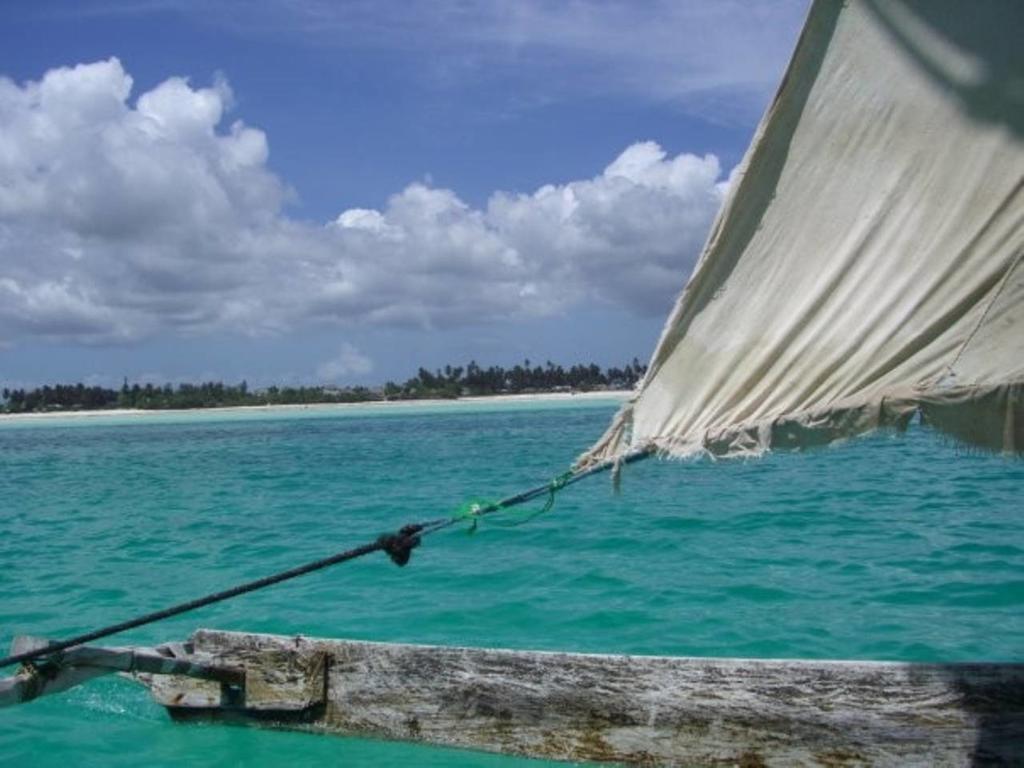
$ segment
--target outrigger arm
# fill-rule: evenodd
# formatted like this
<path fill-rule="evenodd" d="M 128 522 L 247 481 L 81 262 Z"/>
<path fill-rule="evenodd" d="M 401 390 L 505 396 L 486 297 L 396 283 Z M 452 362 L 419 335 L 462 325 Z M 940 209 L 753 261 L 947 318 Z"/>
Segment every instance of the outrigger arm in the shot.
<path fill-rule="evenodd" d="M 114 673 L 174 675 L 218 682 L 228 688 L 243 688 L 245 681 L 245 670 L 197 660 L 189 644 L 172 643 L 153 647 L 113 647 L 76 646 L 25 664 L 12 676 L 0 679 L 0 707 L 10 706 L 69 689 L 94 678 Z M 52 641 L 29 636 L 19 636 L 12 641 L 11 655 L 48 647 Z"/>

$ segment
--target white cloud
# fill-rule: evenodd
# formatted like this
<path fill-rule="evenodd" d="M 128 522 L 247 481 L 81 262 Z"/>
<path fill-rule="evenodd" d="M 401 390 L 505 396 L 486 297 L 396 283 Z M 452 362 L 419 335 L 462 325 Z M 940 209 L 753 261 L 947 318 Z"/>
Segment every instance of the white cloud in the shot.
<path fill-rule="evenodd" d="M 177 77 L 140 96 L 134 109 L 127 102 L 133 82 L 116 58 L 104 62 L 48 71 L 41 81 L 20 86 L 0 78 L 0 278 L 0 318 L 7 333 L 119 338 L 137 336 L 163 325 L 186 327 L 205 324 L 220 315 L 220 294 L 241 288 L 248 278 L 244 265 L 251 258 L 244 241 L 277 219 L 285 190 L 265 166 L 267 151 L 264 133 L 236 122 L 227 133 L 216 133 L 226 95 L 224 86 L 195 89 Z"/>
<path fill-rule="evenodd" d="M 339 353 L 333 358 L 321 364 L 317 370 L 317 376 L 322 382 L 335 383 L 344 383 L 348 378 L 363 376 L 371 372 L 374 367 L 373 361 L 361 352 L 352 344 L 346 342 L 341 345 Z"/>
<path fill-rule="evenodd" d="M 488 204 L 488 218 L 516 252 L 552 265 L 556 280 L 547 287 L 556 291 L 562 286 L 647 314 L 664 314 L 694 262 L 724 192 L 718 185 L 721 170 L 714 156 L 699 157 L 683 154 L 671 159 L 652 141 L 629 146 L 598 178 L 556 186 L 546 186 L 531 195 L 496 194 Z"/>
<path fill-rule="evenodd" d="M 645 314 L 665 312 L 693 263 L 725 189 L 721 170 L 714 156 L 668 156 L 653 141 L 631 145 L 595 178 L 545 186 L 530 194 L 495 193 L 483 208 L 470 207 L 452 191 L 415 182 L 393 196 L 381 210 L 349 209 L 324 226 L 293 220 L 282 211 L 289 190 L 267 167 L 267 136 L 239 121 L 221 126 L 232 96 L 225 80 L 205 89 L 173 77 L 130 102 L 132 80 L 117 59 L 47 72 L 41 81 L 19 85 L 0 77 L 0 341 L 36 337 L 102 342 L 139 338 L 160 331 L 203 333 L 216 328 L 267 334 L 311 323 L 411 324 L 427 327 L 473 323 L 502 317 L 556 313 L 580 301 L 610 302 Z"/>

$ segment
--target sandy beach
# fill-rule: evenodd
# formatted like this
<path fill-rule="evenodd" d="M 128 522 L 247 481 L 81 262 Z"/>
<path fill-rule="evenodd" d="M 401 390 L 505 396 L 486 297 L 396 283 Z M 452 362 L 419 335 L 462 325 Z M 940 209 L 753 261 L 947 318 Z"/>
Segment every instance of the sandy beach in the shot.
<path fill-rule="evenodd" d="M 493 395 L 452 399 L 385 400 L 353 403 L 324 403 L 226 407 L 195 409 L 112 409 L 81 411 L 56 411 L 36 413 L 0 414 L 0 423 L 12 422 L 125 417 L 145 419 L 160 415 L 210 413 L 226 414 L 231 413 L 267 413 L 316 410 L 320 411 L 343 410 L 347 411 L 371 408 L 402 409 L 438 405 L 512 404 L 534 402 L 564 402 L 606 400 L 626 400 L 633 391 L 613 391 L 597 391 L 574 393 L 544 393 Z"/>

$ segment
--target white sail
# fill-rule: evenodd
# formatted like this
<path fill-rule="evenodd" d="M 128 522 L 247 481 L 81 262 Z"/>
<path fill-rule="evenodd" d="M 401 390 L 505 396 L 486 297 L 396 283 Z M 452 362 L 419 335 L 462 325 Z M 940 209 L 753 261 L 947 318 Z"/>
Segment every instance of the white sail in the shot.
<path fill-rule="evenodd" d="M 999 450 L 1024 451 L 1024 22 L 1024 3 L 1013 0 L 817 1 L 813 7 L 787 73 L 754 138 L 696 268 L 668 320 L 639 390 L 602 438 L 580 461 L 584 464 L 645 447 L 676 455 L 735 455 L 820 444 L 886 425 L 904 426 L 914 413 L 962 440 Z"/>

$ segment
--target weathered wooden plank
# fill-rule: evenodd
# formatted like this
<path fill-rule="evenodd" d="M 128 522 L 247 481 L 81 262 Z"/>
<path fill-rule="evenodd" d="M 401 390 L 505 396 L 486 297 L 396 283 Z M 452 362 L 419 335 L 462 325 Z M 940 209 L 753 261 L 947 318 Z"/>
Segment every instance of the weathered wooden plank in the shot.
<path fill-rule="evenodd" d="M 301 712 L 325 703 L 327 684 L 326 676 L 327 668 L 326 653 L 318 651 L 297 654 L 291 649 L 266 649 L 261 652 L 259 663 L 246 666 L 244 705 L 246 710 L 262 712 Z"/>
<path fill-rule="evenodd" d="M 251 714 L 268 713 L 284 716 L 288 713 L 300 714 L 325 703 L 326 689 L 326 653 L 312 649 L 306 649 L 296 654 L 292 648 L 269 648 L 254 650 L 245 655 L 243 680 L 236 690 L 208 680 L 195 679 L 185 680 L 163 674 L 141 680 L 150 688 L 154 698 L 159 703 L 177 711 L 193 709 L 204 710 L 213 707 L 234 711 L 245 710 Z"/>
<path fill-rule="evenodd" d="M 1019 764 L 1024 751 L 1024 664 L 919 664 L 868 662 L 785 661 L 618 656 L 399 645 L 233 633 L 200 630 L 193 637 L 194 647 L 223 664 L 246 667 L 247 677 L 267 663 L 281 664 L 281 655 L 327 659 L 326 706 L 308 712 L 302 728 L 557 759 L 620 762 L 645 765 L 930 765 Z M 246 717 L 244 703 L 234 708 L 205 710 L 202 716 L 235 720 Z M 173 679 L 160 697 L 163 702 L 169 689 L 186 694 L 195 683 Z M 285 675 L 281 701 L 296 684 L 295 674 Z M 200 711 L 172 707 L 172 714 L 196 716 Z M 267 723 L 269 712 L 252 712 L 254 720 Z M 309 662 L 295 662 L 291 669 L 309 669 Z M 263 676 L 273 688 L 272 674 Z"/>

